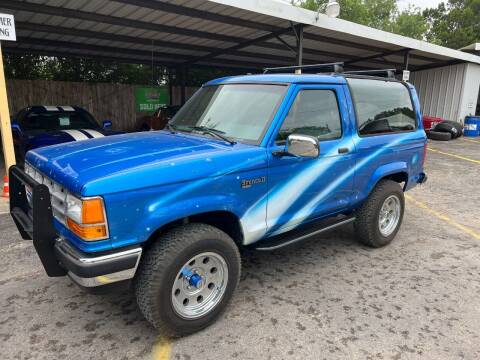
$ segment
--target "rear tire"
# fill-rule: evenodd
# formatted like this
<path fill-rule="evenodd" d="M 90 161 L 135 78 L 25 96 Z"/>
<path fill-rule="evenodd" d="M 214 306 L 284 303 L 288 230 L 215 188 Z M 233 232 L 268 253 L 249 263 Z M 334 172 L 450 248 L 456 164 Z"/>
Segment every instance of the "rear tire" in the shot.
<path fill-rule="evenodd" d="M 456 125 L 454 125 L 449 122 L 443 121 L 435 126 L 434 131 L 435 132 L 446 133 L 450 133 L 453 140 L 455 138 L 461 135 L 461 131 L 459 132 Z"/>
<path fill-rule="evenodd" d="M 239 280 L 241 263 L 237 246 L 229 236 L 219 229 L 209 225 L 197 223 L 191 223 L 173 229 L 159 237 L 146 252 L 140 264 L 134 285 L 138 306 L 145 317 L 162 335 L 170 337 L 184 336 L 198 331 L 212 324 L 225 309 L 234 292 Z M 194 286 L 188 279 L 193 274 L 200 274 L 202 281 Z"/>
<path fill-rule="evenodd" d="M 377 248 L 388 245 L 395 237 L 401 225 L 403 219 L 405 203 L 404 198 L 404 194 L 400 184 L 391 180 L 381 180 L 377 185 L 361 208 L 357 212 L 354 227 L 357 235 L 360 242 L 370 247 Z M 391 215 L 389 222 L 388 220 L 387 211 Z"/>
<path fill-rule="evenodd" d="M 460 137 L 463 135 L 463 126 L 461 123 L 454 121 L 448 120 L 446 120 L 441 123 L 443 123 L 452 125 L 457 131 L 457 136 L 456 134 L 455 138 Z"/>
<path fill-rule="evenodd" d="M 451 133 L 447 132 L 428 131 L 426 133 L 428 138 L 432 140 L 441 141 L 449 141 L 453 138 L 452 137 Z"/>

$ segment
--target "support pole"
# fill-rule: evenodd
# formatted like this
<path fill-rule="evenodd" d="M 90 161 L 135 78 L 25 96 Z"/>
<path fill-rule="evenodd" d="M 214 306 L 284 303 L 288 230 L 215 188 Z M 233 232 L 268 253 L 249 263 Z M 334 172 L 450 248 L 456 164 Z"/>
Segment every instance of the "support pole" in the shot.
<path fill-rule="evenodd" d="M 297 53 L 297 65 L 302 67 L 303 63 L 303 32 L 304 34 L 303 24 L 300 24 L 296 33 L 297 47 L 296 45 Z M 294 70 L 296 74 L 301 74 L 301 69 Z"/>
<path fill-rule="evenodd" d="M 172 85 L 173 79 L 172 72 L 172 68 L 168 67 L 170 68 L 167 68 L 168 76 L 168 80 L 169 98 L 169 105 L 174 105 L 173 100 L 173 83 Z"/>
<path fill-rule="evenodd" d="M 3 148 L 4 159 L 5 169 L 8 175 L 8 170 L 10 166 L 15 165 L 15 158 L 13 141 L 11 128 L 10 115 L 9 111 L 4 70 L 3 57 L 2 53 L 1 44 L 0 45 L 0 129 Z"/>
<path fill-rule="evenodd" d="M 408 70 L 409 65 L 410 51 L 411 50 L 406 50 L 404 54 L 404 70 Z"/>
<path fill-rule="evenodd" d="M 181 78 L 180 80 L 181 86 L 181 103 L 182 107 L 185 103 L 186 101 L 186 78 L 187 70 L 185 66 L 182 66 L 180 70 L 180 74 Z"/>

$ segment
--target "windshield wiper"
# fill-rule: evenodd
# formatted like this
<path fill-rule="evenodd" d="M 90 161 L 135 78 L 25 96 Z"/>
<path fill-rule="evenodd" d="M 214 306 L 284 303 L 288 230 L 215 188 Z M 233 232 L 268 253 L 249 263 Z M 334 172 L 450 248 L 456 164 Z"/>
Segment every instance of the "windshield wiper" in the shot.
<path fill-rule="evenodd" d="M 223 135 L 224 133 L 223 131 L 203 126 L 189 126 L 190 129 L 201 132 L 206 133 L 221 139 L 231 144 L 231 145 L 235 145 L 237 142 L 233 140 L 229 137 L 225 135 Z"/>
<path fill-rule="evenodd" d="M 173 134 L 177 132 L 177 131 L 176 127 L 172 124 L 168 122 L 167 123 L 165 127 L 167 129 L 172 133 L 173 133 Z"/>

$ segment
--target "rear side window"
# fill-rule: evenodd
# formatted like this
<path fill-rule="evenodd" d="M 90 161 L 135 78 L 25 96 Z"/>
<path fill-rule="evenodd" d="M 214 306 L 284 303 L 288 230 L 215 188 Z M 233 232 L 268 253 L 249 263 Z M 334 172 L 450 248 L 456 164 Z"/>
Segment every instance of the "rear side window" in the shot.
<path fill-rule="evenodd" d="M 341 121 L 337 99 L 335 92 L 331 90 L 320 90 L 311 89 L 300 91 L 297 95 L 281 128 L 276 141 L 277 144 L 283 144 L 290 134 L 298 134 L 314 136 L 321 141 L 330 140 L 340 138 L 342 134 Z"/>
<path fill-rule="evenodd" d="M 356 111 L 358 131 L 360 135 L 371 135 L 415 130 L 417 126 L 415 113 L 409 91 L 406 86 L 401 83 L 378 80 L 354 79 L 348 79 Z"/>

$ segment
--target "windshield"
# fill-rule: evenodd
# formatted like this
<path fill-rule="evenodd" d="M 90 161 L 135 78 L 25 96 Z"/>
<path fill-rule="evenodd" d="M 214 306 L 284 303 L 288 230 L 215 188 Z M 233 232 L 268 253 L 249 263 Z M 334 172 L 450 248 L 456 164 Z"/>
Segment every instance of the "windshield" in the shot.
<path fill-rule="evenodd" d="M 229 138 L 253 144 L 259 144 L 267 128 L 274 116 L 282 100 L 287 89 L 286 85 L 242 84 L 227 84 L 223 85 L 207 86 L 202 88 L 182 107 L 173 119 L 171 123 L 176 130 L 192 132 L 201 128 L 208 128 Z"/>
<path fill-rule="evenodd" d="M 57 111 L 53 112 L 30 112 L 24 117 L 20 124 L 21 128 L 28 131 L 31 130 L 56 130 L 79 129 L 85 128 L 88 129 L 98 129 L 99 125 L 95 121 L 92 116 L 87 113 L 79 112 L 68 112 Z"/>

